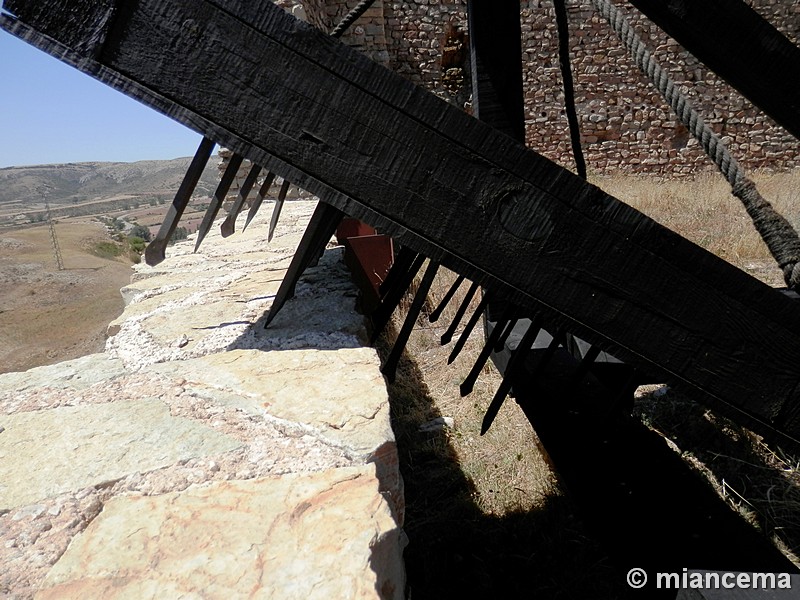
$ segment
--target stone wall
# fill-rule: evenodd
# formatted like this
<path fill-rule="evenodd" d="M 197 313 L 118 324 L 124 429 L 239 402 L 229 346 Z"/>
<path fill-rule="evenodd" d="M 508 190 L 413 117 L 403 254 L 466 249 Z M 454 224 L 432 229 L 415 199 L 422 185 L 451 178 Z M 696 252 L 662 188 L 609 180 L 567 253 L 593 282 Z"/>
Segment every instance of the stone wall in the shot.
<path fill-rule="evenodd" d="M 169 248 L 167 259 L 156 267 L 136 265 L 132 283 L 124 288 L 125 312 L 110 325 L 106 352 L 0 377 L 0 598 L 15 600 L 89 598 L 266 598 L 278 600 L 347 598 L 397 600 L 404 597 L 403 491 L 385 384 L 376 350 L 363 345 L 368 336 L 363 317 L 355 311 L 356 290 L 342 261 L 342 248 L 329 248 L 298 282 L 296 293 L 267 330 L 262 323 L 314 209 L 315 202 L 286 202 L 274 238 L 268 243 L 270 209 L 265 205 L 244 233 L 242 214 L 235 235 L 224 239 L 214 226 L 197 254 L 192 237 Z"/>
<path fill-rule="evenodd" d="M 568 1 L 577 105 L 580 117 L 583 147 L 591 170 L 598 172 L 634 172 L 687 174 L 714 167 L 648 81 L 644 79 L 605 21 L 586 2 Z M 377 0 L 366 19 L 359 19 L 343 41 L 367 50 L 398 73 L 459 106 L 469 107 L 468 53 L 462 51 L 467 41 L 466 0 Z M 748 168 L 789 169 L 800 165 L 800 143 L 754 107 L 626 3 L 618 2 L 659 60 L 688 95 L 710 126 L 724 138 L 735 157 Z M 527 145 L 562 164 L 572 166 L 557 51 L 557 36 L 552 2 L 539 0 L 522 0 L 521 4 Z M 751 5 L 797 44 L 800 28 L 800 6 L 792 0 L 752 0 Z M 357 0 L 302 0 L 310 22 L 328 30 L 354 5 Z M 380 50 L 381 39 L 385 40 L 385 54 Z M 378 34 L 382 22 L 383 36 Z"/>

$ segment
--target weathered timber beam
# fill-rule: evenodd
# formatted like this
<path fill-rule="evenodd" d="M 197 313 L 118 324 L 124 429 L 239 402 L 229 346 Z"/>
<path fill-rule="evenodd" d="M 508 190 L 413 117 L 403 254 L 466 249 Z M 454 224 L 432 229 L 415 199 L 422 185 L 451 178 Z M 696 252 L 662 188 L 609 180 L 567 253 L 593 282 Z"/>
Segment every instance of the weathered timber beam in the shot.
<path fill-rule="evenodd" d="M 725 80 L 800 140 L 800 49 L 789 40 L 742 0 L 672 0 L 668 2 L 647 0 L 628 0 L 632 4 L 709 68 Z"/>
<path fill-rule="evenodd" d="M 468 12 L 473 100 L 473 111 L 476 117 L 524 144 L 525 136 L 524 94 L 522 75 L 522 55 L 520 5 L 516 0 L 496 0 L 490 3 L 482 0 L 468 0 Z"/>
<path fill-rule="evenodd" d="M 496 0 L 490 3 L 482 0 L 467 0 L 471 80 L 473 115 L 480 120 L 521 143 L 525 144 L 525 117 L 522 60 L 522 44 L 520 6 L 516 0 Z M 508 302 L 496 297 L 486 310 L 487 321 L 493 321 L 508 308 Z"/>
<path fill-rule="evenodd" d="M 143 0 L 102 4 L 87 0 L 6 0 L 5 7 L 17 17 L 3 16 L 2 27 L 320 196 L 325 202 L 386 232 L 419 252 L 528 308 L 547 311 L 548 318 L 632 365 L 653 372 L 708 403 L 722 403 L 761 424 L 763 430 L 775 426 L 800 440 L 800 306 L 509 138 L 287 14 L 267 0 Z"/>

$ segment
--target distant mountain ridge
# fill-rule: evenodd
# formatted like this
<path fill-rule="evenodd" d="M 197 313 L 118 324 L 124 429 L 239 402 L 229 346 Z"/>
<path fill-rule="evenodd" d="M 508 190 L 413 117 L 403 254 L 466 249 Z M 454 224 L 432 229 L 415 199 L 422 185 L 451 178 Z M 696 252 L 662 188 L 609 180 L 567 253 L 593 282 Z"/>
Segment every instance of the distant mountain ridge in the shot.
<path fill-rule="evenodd" d="M 128 163 L 118 162 L 90 162 L 40 165 L 0 168 L 0 209 L 10 209 L 12 204 L 21 210 L 42 203 L 42 194 L 40 190 L 47 189 L 49 203 L 53 206 L 124 196 L 145 197 L 160 197 L 173 195 L 178 188 L 192 158 L 187 157 L 168 160 L 147 160 Z M 219 178 L 218 161 L 212 157 L 205 169 L 195 193 L 199 195 L 212 195 Z"/>

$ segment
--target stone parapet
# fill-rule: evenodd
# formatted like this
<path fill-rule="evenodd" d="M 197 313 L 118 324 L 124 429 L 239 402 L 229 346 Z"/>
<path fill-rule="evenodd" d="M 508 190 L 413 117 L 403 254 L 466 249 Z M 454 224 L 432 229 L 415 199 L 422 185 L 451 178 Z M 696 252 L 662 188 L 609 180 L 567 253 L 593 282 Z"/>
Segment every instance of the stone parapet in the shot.
<path fill-rule="evenodd" d="M 331 247 L 298 284 L 296 294 L 267 330 L 262 323 L 315 205 L 309 201 L 286 202 L 273 243 L 267 244 L 269 200 L 246 231 L 223 240 L 215 226 L 196 255 L 191 238 L 170 248 L 168 259 L 154 269 L 140 264 L 123 294 L 128 306 L 112 326 L 105 353 L 0 377 L 0 596 L 13 599 L 42 598 L 364 598 L 397 599 L 404 597 L 403 495 L 386 389 L 375 350 L 367 346 L 363 318 L 353 310 L 357 293 L 341 261 L 341 248 Z"/>

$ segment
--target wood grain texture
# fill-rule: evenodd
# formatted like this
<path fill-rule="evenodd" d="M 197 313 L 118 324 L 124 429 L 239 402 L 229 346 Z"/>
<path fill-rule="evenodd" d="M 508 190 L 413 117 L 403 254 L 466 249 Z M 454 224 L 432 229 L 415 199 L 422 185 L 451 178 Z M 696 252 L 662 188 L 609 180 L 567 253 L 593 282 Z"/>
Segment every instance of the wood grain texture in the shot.
<path fill-rule="evenodd" d="M 524 145 L 525 141 L 525 123 L 522 60 L 522 44 L 519 3 L 514 0 L 500 0 L 490 3 L 479 0 L 468 0 L 469 42 L 473 116 Z M 491 322 L 508 310 L 509 303 L 501 297 L 497 297 L 487 306 L 486 319 Z"/>
<path fill-rule="evenodd" d="M 667 2 L 654 2 L 650 0 L 628 0 L 638 9 L 718 75 L 724 79 L 796 137 L 800 140 L 800 50 L 768 22 L 742 0 L 671 0 Z"/>
<path fill-rule="evenodd" d="M 49 38 L 38 34 L 36 18 L 26 24 L 4 16 L 2 27 L 320 196 L 326 202 L 378 228 L 420 252 L 527 307 L 547 311 L 549 321 L 566 324 L 573 333 L 637 367 L 694 392 L 695 397 L 746 414 L 767 429 L 773 424 L 800 439 L 795 409 L 800 405 L 800 306 L 483 123 L 425 92 L 264 0 L 140 0 L 118 4 L 97 52 L 88 57 L 79 50 L 81 35 L 97 39 L 94 19 L 71 19 L 72 0 L 12 0 L 17 15 L 27 14 L 23 8 L 35 4 L 47 7 Z"/>

